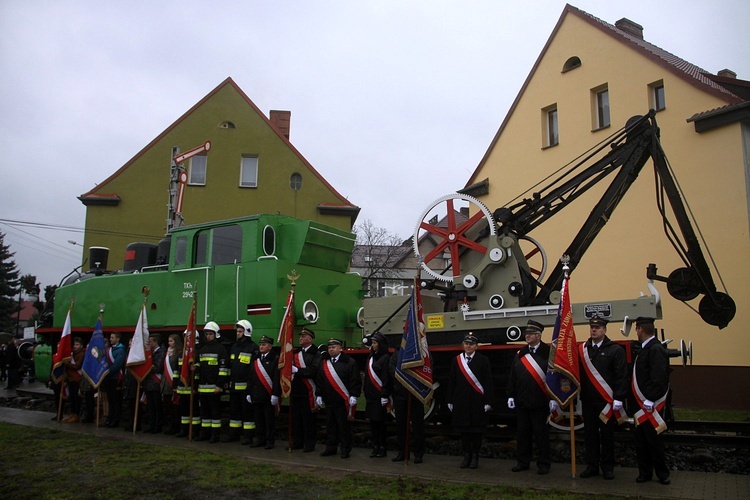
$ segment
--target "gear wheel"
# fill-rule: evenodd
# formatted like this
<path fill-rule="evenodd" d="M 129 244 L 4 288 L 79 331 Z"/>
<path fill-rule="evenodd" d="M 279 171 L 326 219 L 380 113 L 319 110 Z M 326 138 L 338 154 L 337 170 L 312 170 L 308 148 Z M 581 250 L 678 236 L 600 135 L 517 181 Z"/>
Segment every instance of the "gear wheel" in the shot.
<path fill-rule="evenodd" d="M 486 254 L 488 248 L 466 237 L 465 233 L 481 220 L 486 217 L 491 236 L 496 235 L 495 222 L 493 216 L 487 207 L 477 199 L 468 195 L 456 193 L 440 197 L 431 204 L 422 214 L 417 224 L 413 240 L 413 248 L 415 256 L 420 259 L 420 263 L 425 272 L 440 281 L 450 282 L 461 275 L 460 260 L 460 252 L 462 248 Z M 454 200 L 463 200 L 475 205 L 478 211 L 464 223 L 457 226 L 455 218 Z M 450 262 L 452 270 L 452 275 L 442 274 L 430 268 L 427 264 L 436 257 L 441 256 L 447 249 L 450 253 Z M 420 229 L 442 239 L 430 252 L 423 256 L 419 251 Z M 445 219 L 447 226 L 442 227 L 428 223 L 425 219 L 434 209 L 445 202 Z"/>

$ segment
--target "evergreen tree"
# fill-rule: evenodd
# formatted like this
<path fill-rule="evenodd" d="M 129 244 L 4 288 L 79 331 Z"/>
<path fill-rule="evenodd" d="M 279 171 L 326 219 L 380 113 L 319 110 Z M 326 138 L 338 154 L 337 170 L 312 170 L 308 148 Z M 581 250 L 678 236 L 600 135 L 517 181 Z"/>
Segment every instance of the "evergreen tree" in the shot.
<path fill-rule="evenodd" d="M 4 233 L 0 232 L 0 331 L 15 333 L 16 327 L 16 321 L 13 317 L 18 311 L 17 295 L 19 292 L 19 272 L 13 259 L 14 252 L 10 252 L 9 247 L 4 244 Z"/>

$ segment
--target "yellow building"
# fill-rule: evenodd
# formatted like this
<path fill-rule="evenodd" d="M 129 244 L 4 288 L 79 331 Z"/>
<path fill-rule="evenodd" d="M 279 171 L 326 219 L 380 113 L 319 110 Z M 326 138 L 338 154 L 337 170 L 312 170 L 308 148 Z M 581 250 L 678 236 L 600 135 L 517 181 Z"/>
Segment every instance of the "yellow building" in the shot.
<path fill-rule="evenodd" d="M 183 162 L 187 176 L 181 213 L 186 225 L 263 213 L 276 213 L 319 222 L 347 231 L 351 230 L 360 209 L 336 191 L 290 142 L 290 111 L 271 111 L 268 119 L 231 78 L 227 78 L 108 178 L 78 198 L 87 206 L 84 247 L 105 247 L 110 249 L 108 269 L 121 269 L 127 245 L 133 242 L 156 243 L 165 236 L 167 227 L 171 161 L 176 146 L 183 154 L 210 141 L 210 149 Z"/>
<path fill-rule="evenodd" d="M 699 298 L 685 304 L 669 296 L 665 283 L 655 282 L 663 303 L 663 318 L 656 326 L 665 330 L 666 337 L 693 343 L 695 365 L 736 367 L 747 378 L 750 361 L 750 343 L 747 336 L 750 326 L 750 265 L 746 264 L 750 253 L 750 180 L 750 82 L 740 80 L 728 69 L 713 75 L 644 40 L 642 26 L 623 18 L 613 26 L 569 5 L 565 9 L 483 158 L 462 191 L 474 195 L 492 210 L 531 195 L 536 184 L 544 185 L 548 176 L 625 125 L 629 118 L 655 108 L 664 150 L 708 248 L 702 247 L 707 259 L 713 258 L 721 274 L 713 273 L 717 288 L 732 296 L 738 309 L 730 325 L 720 330 L 703 322 L 695 311 Z M 571 276 L 571 301 L 580 302 L 635 297 L 647 290 L 646 267 L 655 262 L 661 277 L 684 265 L 665 236 L 657 206 L 653 169 L 650 160 Z M 541 242 L 554 266 L 603 192 L 605 181 L 529 234 Z M 618 326 L 610 326 L 609 336 L 622 341 Z M 579 340 L 586 337 L 589 329 L 579 326 Z"/>

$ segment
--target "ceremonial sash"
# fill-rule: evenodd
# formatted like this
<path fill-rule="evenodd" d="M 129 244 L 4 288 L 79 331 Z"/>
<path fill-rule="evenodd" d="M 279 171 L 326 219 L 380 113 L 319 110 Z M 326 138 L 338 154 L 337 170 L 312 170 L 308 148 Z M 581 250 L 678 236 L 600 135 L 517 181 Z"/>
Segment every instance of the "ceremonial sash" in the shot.
<path fill-rule="evenodd" d="M 528 353 L 520 358 L 523 365 L 544 393 L 548 394 L 546 383 L 546 376 L 544 372 L 536 361 L 530 353 Z"/>
<path fill-rule="evenodd" d="M 256 361 L 254 368 L 257 376 L 263 386 L 269 395 L 272 396 L 272 386 L 273 388 L 272 380 L 265 367 L 263 365 L 260 356 Z M 280 410 L 280 402 L 275 405 L 277 415 Z"/>
<path fill-rule="evenodd" d="M 164 372 L 163 374 L 165 378 L 171 382 L 174 378 L 174 371 L 172 367 L 170 362 L 169 355 L 167 355 L 164 360 Z"/>
<path fill-rule="evenodd" d="M 459 354 L 457 357 L 457 364 L 461 372 L 471 387 L 478 393 L 484 397 L 484 389 L 483 387 L 469 366 L 463 354 Z"/>
<path fill-rule="evenodd" d="M 614 413 L 613 407 L 614 395 L 613 389 L 609 385 L 596 368 L 590 358 L 585 344 L 580 344 L 580 348 L 581 357 L 584 361 L 583 366 L 589 380 L 600 395 L 607 403 L 598 417 L 606 424 Z M 617 420 L 620 424 L 627 419 L 627 415 L 623 408 L 617 411 Z"/>
<path fill-rule="evenodd" d="M 639 359 L 636 358 L 633 368 L 632 386 L 633 392 L 636 396 L 636 400 L 640 408 L 635 414 L 634 418 L 636 426 L 643 423 L 647 420 L 651 422 L 658 435 L 667 429 L 667 425 L 659 413 L 664 407 L 669 389 L 668 387 L 664 395 L 654 402 L 653 410 L 650 412 L 645 411 L 644 404 L 647 398 L 643 394 L 638 384 L 636 376 L 636 365 Z"/>
<path fill-rule="evenodd" d="M 375 388 L 379 393 L 382 393 L 382 381 L 374 370 L 373 366 L 374 358 L 371 357 L 368 362 L 367 370 L 368 376 L 371 382 Z M 386 410 L 390 411 L 392 404 L 392 398 L 389 397 L 386 406 Z"/>
<path fill-rule="evenodd" d="M 301 377 L 301 381 L 305 386 L 307 390 L 308 397 L 308 401 L 311 409 L 315 409 L 315 400 L 316 386 L 313 380 L 308 377 Z M 299 368 L 307 368 L 303 355 L 304 351 L 300 350 L 297 354 L 295 358 L 296 363 Z"/>
<path fill-rule="evenodd" d="M 323 364 L 323 370 L 327 380 L 336 393 L 344 399 L 348 417 L 352 419 L 356 410 L 356 405 L 351 406 L 349 403 L 350 395 L 348 390 L 336 371 L 334 370 L 333 364 L 330 360 L 326 360 Z"/>
<path fill-rule="evenodd" d="M 106 352 L 107 358 L 109 364 L 112 365 L 114 364 L 115 360 L 112 353 L 113 349 L 113 347 L 109 347 Z M 118 374 L 117 383 L 119 384 L 122 380 L 123 378 L 123 374 L 121 369 Z"/>

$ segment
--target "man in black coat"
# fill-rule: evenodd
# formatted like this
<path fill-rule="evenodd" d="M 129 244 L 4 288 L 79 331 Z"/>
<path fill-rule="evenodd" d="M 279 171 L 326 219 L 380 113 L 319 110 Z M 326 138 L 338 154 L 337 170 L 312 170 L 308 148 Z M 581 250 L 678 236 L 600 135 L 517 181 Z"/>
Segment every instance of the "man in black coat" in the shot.
<path fill-rule="evenodd" d="M 294 354 L 292 371 L 293 375 L 291 390 L 292 431 L 293 449 L 303 449 L 303 452 L 312 452 L 315 448 L 317 431 L 315 414 L 316 382 L 321 363 L 321 356 L 319 350 L 312 344 L 316 334 L 308 328 L 303 327 L 299 335 L 300 348 Z"/>
<path fill-rule="evenodd" d="M 548 474 L 551 463 L 548 422 L 550 400 L 545 383 L 550 347 L 541 341 L 543 325 L 533 320 L 529 320 L 524 331 L 527 345 L 519 350 L 513 361 L 507 389 L 508 395 L 508 407 L 517 411 L 517 465 L 512 468 L 513 472 L 529 470 L 532 455 L 532 438 L 538 449 L 537 465 L 539 474 Z"/>
<path fill-rule="evenodd" d="M 386 419 L 390 397 L 391 386 L 389 369 L 390 359 L 387 340 L 383 334 L 375 331 L 369 339 L 371 353 L 367 361 L 366 372 L 364 379 L 364 395 L 367 403 L 365 415 L 370 421 L 373 450 L 369 458 L 382 458 L 387 456 L 386 447 L 387 432 L 386 427 Z"/>
<path fill-rule="evenodd" d="M 357 399 L 362 389 L 359 369 L 355 360 L 343 352 L 343 341 L 336 339 L 329 339 L 327 353 L 323 355 L 321 367 L 318 376 L 316 404 L 320 406 L 325 405 L 326 415 L 326 448 L 320 456 L 328 456 L 335 455 L 340 441 L 340 448 L 341 458 L 349 458 L 352 447 L 352 434 L 350 422 L 356 409 Z"/>
<path fill-rule="evenodd" d="M 257 440 L 250 447 L 263 447 L 267 449 L 273 449 L 275 441 L 275 417 L 281 393 L 280 374 L 278 367 L 279 355 L 271 351 L 273 339 L 264 335 L 259 340 L 259 350 L 253 354 L 252 368 L 250 372 L 248 401 L 254 405 L 255 411 L 255 419 L 257 430 Z"/>
<path fill-rule="evenodd" d="M 614 449 L 614 433 L 618 424 L 628 418 L 622 407 L 629 391 L 627 366 L 624 349 L 606 336 L 607 320 L 594 315 L 590 320 L 590 338 L 580 346 L 581 382 L 580 396 L 582 401 L 587 468 L 580 475 L 581 479 L 598 475 L 600 466 L 605 480 L 614 479 L 613 469 L 615 464 Z"/>
<path fill-rule="evenodd" d="M 148 347 L 151 351 L 151 357 L 153 369 L 147 376 L 145 380 L 144 388 L 146 396 L 146 412 L 148 420 L 148 425 L 142 430 L 154 434 L 158 434 L 162 432 L 163 418 L 163 411 L 161 389 L 162 378 L 164 373 L 164 363 L 166 351 L 161 345 L 161 336 L 158 334 L 150 334 L 148 338 Z"/>
<path fill-rule="evenodd" d="M 668 377 L 669 367 L 668 353 L 662 344 L 655 337 L 654 318 L 639 317 L 635 321 L 635 330 L 641 343 L 641 348 L 634 362 L 633 394 L 640 409 L 633 415 L 636 425 L 635 434 L 636 450 L 639 472 L 636 482 L 640 483 L 652 480 L 654 471 L 660 483 L 666 485 L 670 484 L 669 469 L 666 464 L 663 440 L 660 435 L 667 427 L 660 413 L 663 412 L 669 387 Z"/>
<path fill-rule="evenodd" d="M 464 337 L 462 345 L 465 352 L 458 355 L 452 362 L 446 399 L 447 406 L 452 413 L 452 427 L 461 433 L 464 458 L 459 467 L 475 469 L 478 467 L 478 458 L 484 430 L 488 422 L 487 414 L 490 410 L 494 397 L 493 384 L 490 364 L 488 358 L 477 351 L 478 343 L 478 338 L 470 332 Z"/>

